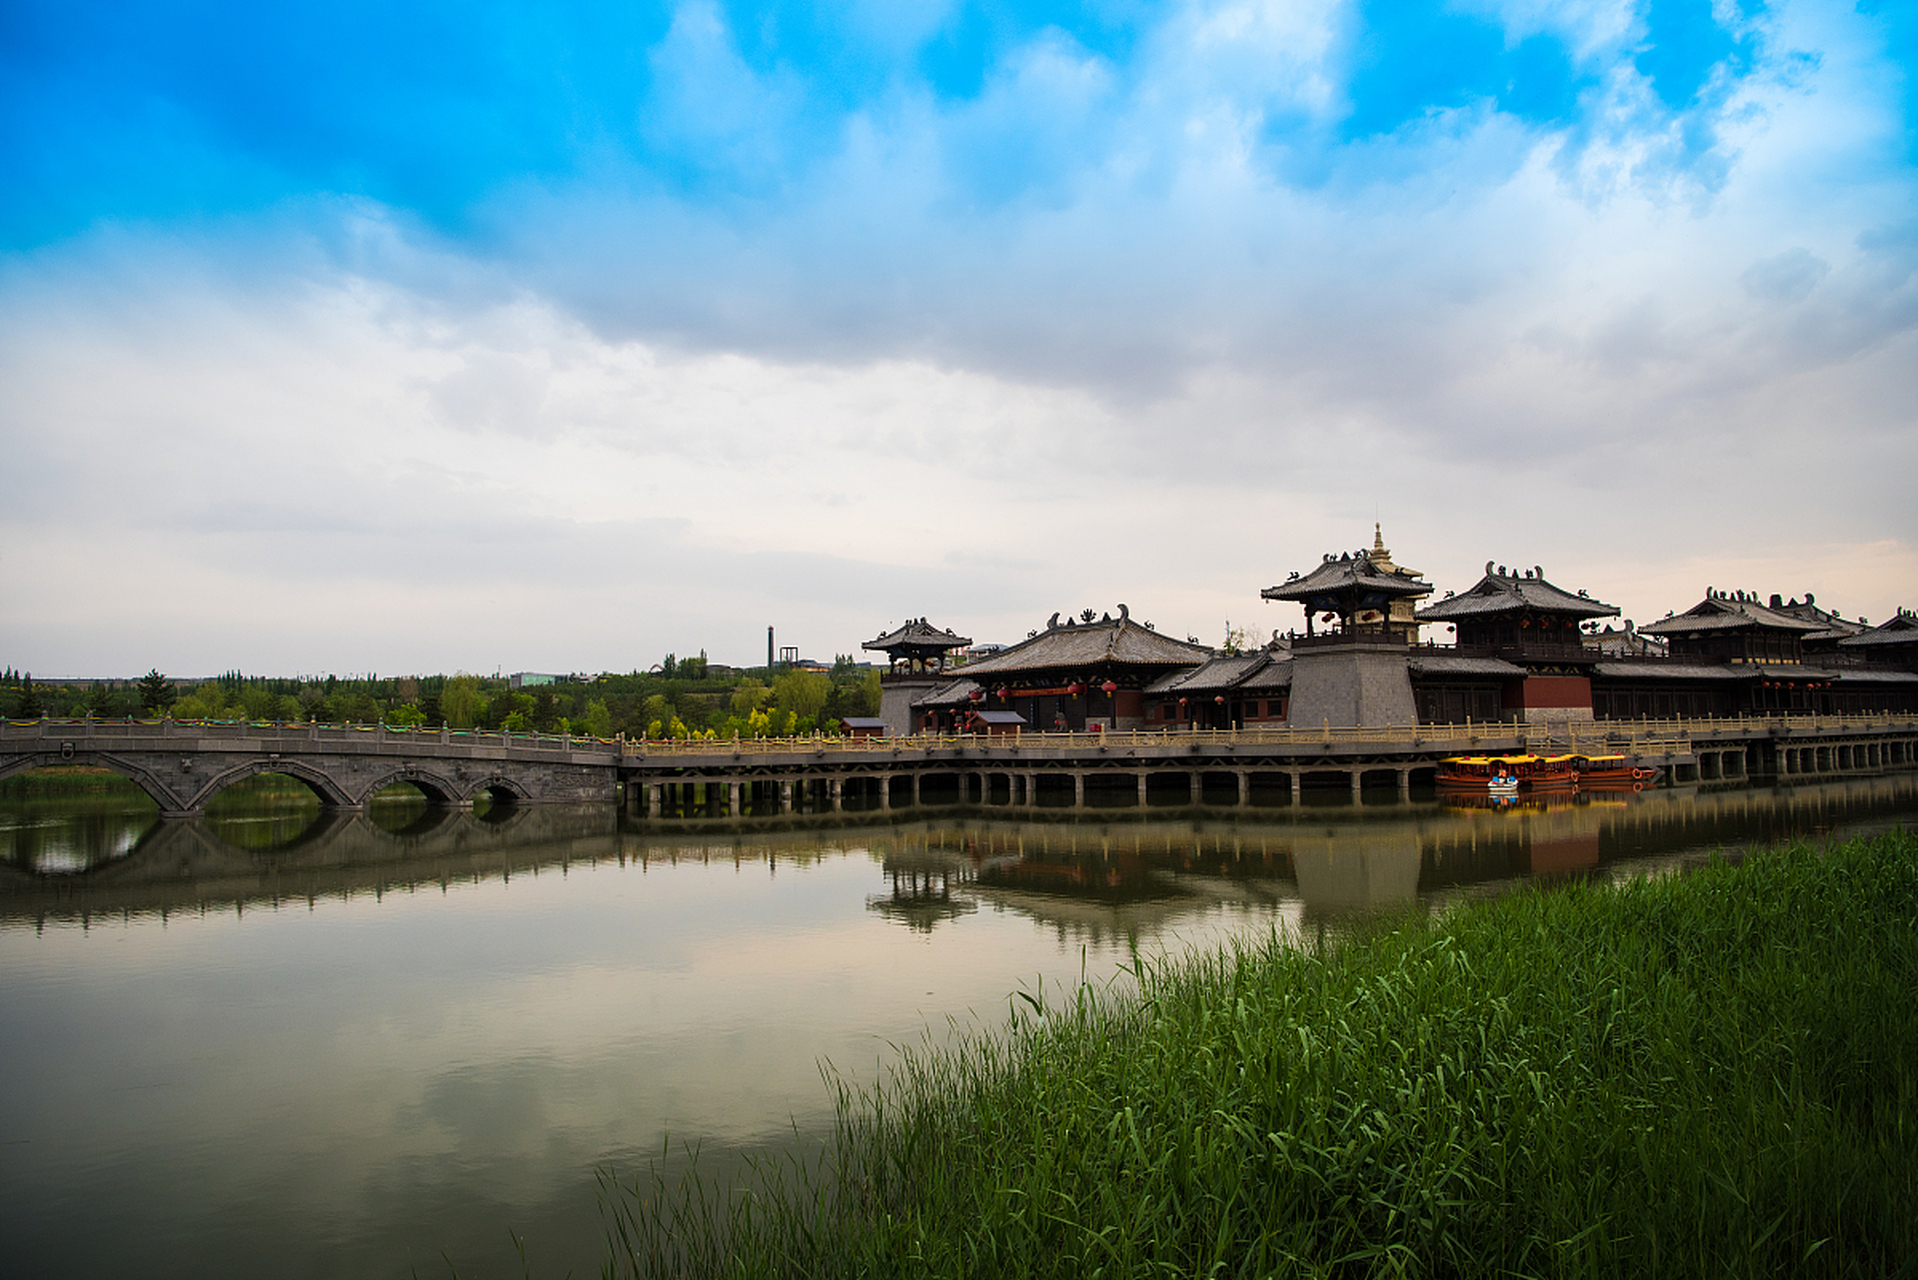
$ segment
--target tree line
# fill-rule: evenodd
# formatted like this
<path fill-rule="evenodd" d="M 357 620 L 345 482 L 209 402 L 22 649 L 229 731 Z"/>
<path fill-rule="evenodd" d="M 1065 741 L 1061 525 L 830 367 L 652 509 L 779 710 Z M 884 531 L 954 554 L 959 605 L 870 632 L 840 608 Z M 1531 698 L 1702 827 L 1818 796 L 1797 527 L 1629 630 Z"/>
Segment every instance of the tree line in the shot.
<path fill-rule="evenodd" d="M 652 671 L 568 676 L 516 690 L 505 677 L 468 674 L 389 677 L 259 677 L 231 671 L 206 681 L 172 680 L 155 669 L 137 680 L 45 684 L 10 668 L 0 673 L 0 718 L 156 718 L 372 724 L 577 734 L 628 738 L 763 737 L 836 731 L 845 717 L 876 715 L 880 697 L 879 672 L 840 654 L 830 673 L 776 668 L 714 672 L 703 656 L 681 659 L 669 653 Z"/>

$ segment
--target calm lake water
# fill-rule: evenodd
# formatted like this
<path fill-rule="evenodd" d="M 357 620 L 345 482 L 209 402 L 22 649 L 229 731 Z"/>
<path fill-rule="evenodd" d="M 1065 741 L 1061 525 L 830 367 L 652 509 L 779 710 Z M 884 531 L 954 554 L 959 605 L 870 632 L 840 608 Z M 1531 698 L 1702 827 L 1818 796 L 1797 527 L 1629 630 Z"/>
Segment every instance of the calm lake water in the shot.
<path fill-rule="evenodd" d="M 1311 937 L 1378 908 L 1432 909 L 1526 881 L 1659 874 L 1710 853 L 1790 837 L 1837 838 L 1918 823 L 1918 777 L 1906 775 L 1792 788 L 1583 796 L 1542 807 L 1450 808 L 1430 798 L 1307 796 L 1305 804 L 1166 819 L 1020 822 L 937 811 L 833 829 L 657 832 L 606 807 L 438 814 L 403 798 L 351 817 L 324 815 L 298 790 L 232 798 L 207 820 L 159 823 L 151 804 L 116 793 L 0 799 L 0 1271 L 33 1276 L 350 1277 L 521 1276 L 514 1233 L 535 1276 L 597 1276 L 604 1252 L 594 1170 L 682 1169 L 690 1146 L 721 1171 L 748 1153 L 808 1147 L 832 1120 L 825 1070 L 869 1082 L 901 1045 L 1004 1019 L 1013 993 L 1121 980 L 1130 945 L 1170 952 L 1276 926 Z"/>

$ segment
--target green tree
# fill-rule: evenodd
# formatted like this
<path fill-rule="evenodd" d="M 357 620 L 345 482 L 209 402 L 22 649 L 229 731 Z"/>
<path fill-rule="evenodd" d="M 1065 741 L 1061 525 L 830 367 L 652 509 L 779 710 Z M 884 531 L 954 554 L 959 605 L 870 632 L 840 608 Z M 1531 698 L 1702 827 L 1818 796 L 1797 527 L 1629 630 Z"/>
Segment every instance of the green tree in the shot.
<path fill-rule="evenodd" d="M 832 682 L 825 676 L 816 672 L 790 671 L 777 678 L 772 687 L 774 702 L 781 709 L 800 719 L 809 719 L 817 716 L 824 708 L 832 692 Z"/>
<path fill-rule="evenodd" d="M 172 683 L 153 667 L 138 683 L 140 701 L 143 714 L 150 717 L 162 714 L 174 701 L 176 692 Z"/>
<path fill-rule="evenodd" d="M 645 698 L 641 705 L 638 717 L 639 722 L 645 726 L 645 736 L 652 738 L 662 737 L 662 729 L 674 718 L 671 704 L 667 698 L 660 694 L 654 694 Z"/>
<path fill-rule="evenodd" d="M 730 705 L 733 716 L 744 719 L 762 708 L 771 691 L 763 682 L 753 677 L 746 677 L 736 685 L 731 696 Z"/>
<path fill-rule="evenodd" d="M 481 722 L 486 710 L 486 701 L 480 692 L 479 681 L 476 676 L 462 672 L 449 679 L 440 697 L 440 709 L 446 724 L 457 729 L 472 729 Z"/>
<path fill-rule="evenodd" d="M 593 699 L 588 702 L 574 729 L 579 732 L 599 738 L 610 738 L 613 734 L 612 716 L 606 702 L 602 699 Z"/>
<path fill-rule="evenodd" d="M 555 691 L 550 687 L 541 686 L 533 696 L 529 720 L 535 730 L 542 733 L 555 731 L 558 725 L 559 715 L 558 701 Z"/>

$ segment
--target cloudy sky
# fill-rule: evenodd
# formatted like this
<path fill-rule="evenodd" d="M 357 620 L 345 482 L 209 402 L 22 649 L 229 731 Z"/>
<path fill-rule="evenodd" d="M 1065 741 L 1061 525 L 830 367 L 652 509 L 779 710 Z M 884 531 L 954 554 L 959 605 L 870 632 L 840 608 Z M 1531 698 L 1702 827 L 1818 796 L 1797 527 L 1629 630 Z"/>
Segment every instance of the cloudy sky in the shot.
<path fill-rule="evenodd" d="M 1801 594 L 1875 621 L 1918 596 L 1918 13 L 1895 0 L 1455 0 L 1024 4 L 847 0 L 840 4 L 136 3 L 99 7 L 15 0 L 0 9 L 0 662 L 50 675 L 633 669 L 704 647 L 716 661 L 763 661 L 765 631 L 825 659 L 912 615 L 1009 642 L 1056 611 L 1118 604 L 1180 636 L 1299 625 L 1258 590 L 1373 535 L 1443 590 L 1469 588 L 1488 560 L 1532 567 L 1649 621 L 1718 587 Z"/>

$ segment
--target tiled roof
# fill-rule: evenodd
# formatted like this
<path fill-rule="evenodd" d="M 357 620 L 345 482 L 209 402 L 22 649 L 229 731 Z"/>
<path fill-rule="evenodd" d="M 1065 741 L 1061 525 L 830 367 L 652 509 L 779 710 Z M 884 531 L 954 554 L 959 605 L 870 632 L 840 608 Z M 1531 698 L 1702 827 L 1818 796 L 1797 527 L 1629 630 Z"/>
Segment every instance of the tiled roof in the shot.
<path fill-rule="evenodd" d="M 1272 654 L 1269 662 L 1251 672 L 1237 686 L 1238 692 L 1252 692 L 1289 689 L 1293 678 L 1293 661 L 1290 654 Z"/>
<path fill-rule="evenodd" d="M 1600 662 L 1593 669 L 1595 674 L 1612 680 L 1645 679 L 1697 680 L 1734 680 L 1755 675 L 1751 670 L 1741 670 L 1728 666 L 1704 664 L 1677 664 L 1660 661 L 1648 662 Z"/>
<path fill-rule="evenodd" d="M 1413 675 L 1518 677 L 1527 674 L 1523 668 L 1500 659 L 1440 655 L 1415 655 L 1408 660 L 1408 667 Z"/>
<path fill-rule="evenodd" d="M 1906 645 L 1918 643 L 1918 615 L 1909 614 L 1901 608 L 1893 618 L 1874 628 L 1838 642 L 1841 647 L 1866 647 L 1884 645 Z"/>
<path fill-rule="evenodd" d="M 1207 661 L 1214 653 L 1207 647 L 1180 641 L 1133 623 L 1122 605 L 1120 619 L 1090 623 L 1054 622 L 1042 633 L 964 668 L 968 676 L 1003 675 L 1029 671 L 1082 669 L 1103 665 L 1154 667 L 1176 666 L 1191 667 Z"/>
<path fill-rule="evenodd" d="M 1170 672 L 1149 684 L 1144 691 L 1150 694 L 1176 693 L 1215 693 L 1233 688 L 1268 661 L 1265 652 L 1217 656 L 1194 668 Z"/>
<path fill-rule="evenodd" d="M 1847 670 L 1836 674 L 1840 683 L 1918 683 L 1918 673 L 1881 669 L 1877 670 Z"/>
<path fill-rule="evenodd" d="M 1795 597 L 1787 601 L 1775 593 L 1770 599 L 1769 608 L 1806 621 L 1820 624 L 1821 630 L 1806 635 L 1806 640 L 1830 640 L 1858 634 L 1866 629 L 1866 625 L 1852 622 L 1835 613 L 1822 609 L 1815 604 L 1815 598 L 1809 591 L 1802 602 Z"/>
<path fill-rule="evenodd" d="M 1826 629 L 1823 623 L 1813 622 L 1761 605 L 1748 593 L 1720 593 L 1708 590 L 1707 598 L 1684 613 L 1639 627 L 1641 633 L 1654 635 L 1756 628 L 1792 631 L 1801 635 Z"/>
<path fill-rule="evenodd" d="M 1443 599 L 1419 611 L 1416 618 L 1420 621 L 1450 621 L 1462 617 L 1523 611 L 1527 610 L 1556 613 L 1582 618 L 1619 615 L 1618 608 L 1585 596 L 1566 592 L 1545 580 L 1541 570 L 1508 573 L 1488 561 L 1485 576 L 1467 592 Z"/>
<path fill-rule="evenodd" d="M 983 687 L 973 680 L 961 678 L 950 681 L 933 689 L 913 701 L 911 705 L 916 708 L 951 707 L 970 704 L 973 700 L 971 695 L 975 692 L 984 693 Z"/>
<path fill-rule="evenodd" d="M 949 629 L 941 630 L 934 627 L 924 618 L 910 620 L 899 628 L 862 644 L 861 649 L 883 651 L 901 647 L 944 648 L 962 647 L 973 642 L 969 638 L 959 636 Z"/>
<path fill-rule="evenodd" d="M 1315 598 L 1330 595 L 1375 595 L 1385 598 L 1417 597 L 1430 594 L 1433 586 L 1408 573 L 1394 573 L 1381 570 L 1364 551 L 1333 557 L 1328 555 L 1311 573 L 1289 579 L 1286 583 L 1261 590 L 1263 599 L 1312 603 L 1316 610 Z"/>

